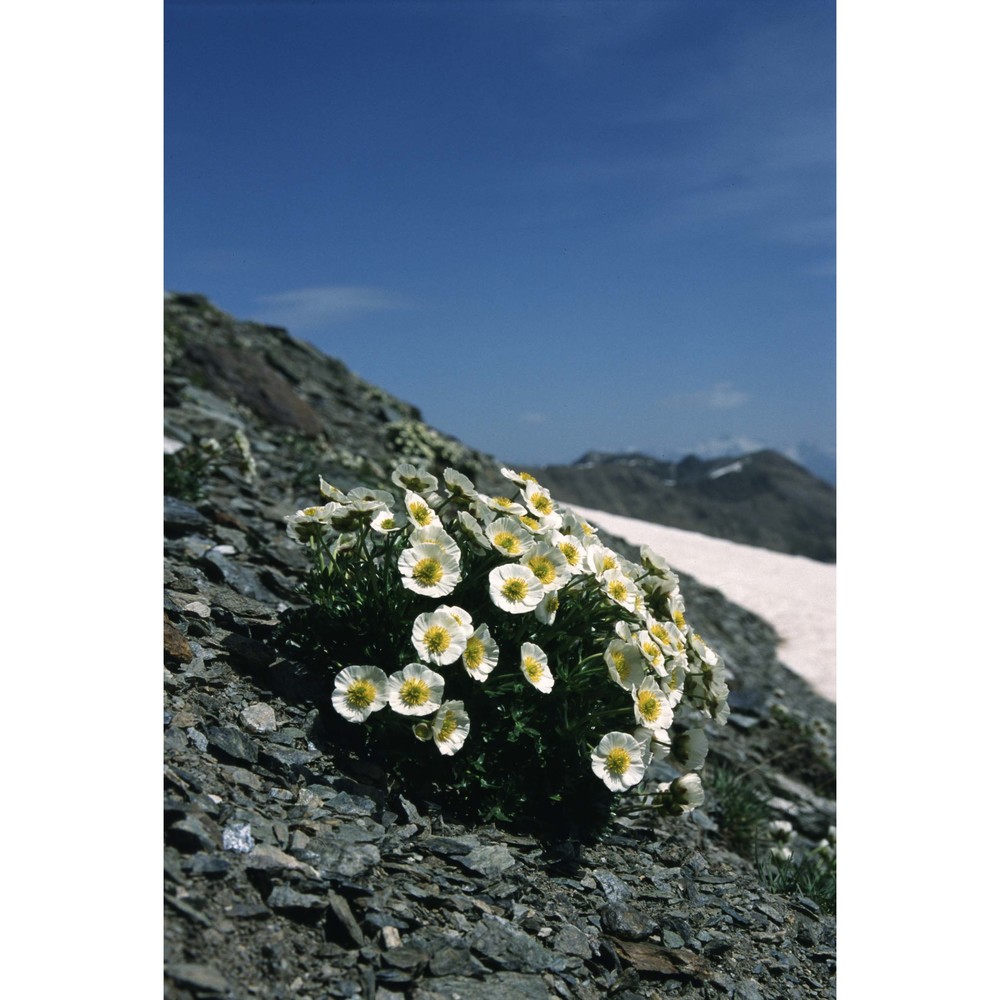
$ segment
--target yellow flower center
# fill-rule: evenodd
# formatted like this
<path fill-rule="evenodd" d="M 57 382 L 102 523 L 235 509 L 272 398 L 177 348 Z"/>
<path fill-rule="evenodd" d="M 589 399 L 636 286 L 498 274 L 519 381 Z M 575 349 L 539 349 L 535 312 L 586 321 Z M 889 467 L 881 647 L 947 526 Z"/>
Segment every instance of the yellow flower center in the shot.
<path fill-rule="evenodd" d="M 654 623 L 649 630 L 654 637 L 662 642 L 669 644 L 670 640 L 669 634 L 665 628 L 661 623 Z"/>
<path fill-rule="evenodd" d="M 600 573 L 617 567 L 617 563 L 613 556 L 607 554 L 603 556 L 600 566 Z"/>
<path fill-rule="evenodd" d="M 447 629 L 439 625 L 429 627 L 423 637 L 423 641 L 428 652 L 432 654 L 438 654 L 444 652 L 450 644 L 451 640 L 451 636 Z"/>
<path fill-rule="evenodd" d="M 468 639 L 463 657 L 466 667 L 470 670 L 476 670 L 481 664 L 485 656 L 485 646 L 481 639 L 477 636 L 473 635 Z"/>
<path fill-rule="evenodd" d="M 536 492 L 529 497 L 533 506 L 540 514 L 545 515 L 551 514 L 554 509 L 551 499 L 540 492 Z"/>
<path fill-rule="evenodd" d="M 605 767 L 608 773 L 617 777 L 625 773 L 631 765 L 632 761 L 631 756 L 626 749 L 619 747 L 614 747 L 608 753 L 605 760 Z"/>
<path fill-rule="evenodd" d="M 652 691 L 647 690 L 639 692 L 636 699 L 640 714 L 644 720 L 651 722 L 655 721 L 661 715 L 661 705 L 659 700 Z"/>
<path fill-rule="evenodd" d="M 528 559 L 528 566 L 543 585 L 549 584 L 555 579 L 556 575 L 555 565 L 546 556 L 536 555 Z"/>
<path fill-rule="evenodd" d="M 395 521 L 393 516 L 386 516 L 379 523 L 379 527 L 386 532 L 395 528 Z"/>
<path fill-rule="evenodd" d="M 509 498 L 502 496 L 498 496 L 493 498 L 495 504 L 501 507 L 506 508 L 510 507 L 513 501 Z"/>
<path fill-rule="evenodd" d="M 608 586 L 608 593 L 615 601 L 624 601 L 627 597 L 628 592 L 626 584 L 620 580 L 612 580 Z"/>
<path fill-rule="evenodd" d="M 316 507 L 308 507 L 303 510 L 303 514 L 310 517 L 315 516 L 320 512 L 320 508 Z"/>
<path fill-rule="evenodd" d="M 675 610 L 672 614 L 673 619 L 678 628 L 684 629 L 686 624 L 685 622 L 684 613 L 679 610 Z"/>
<path fill-rule="evenodd" d="M 566 559 L 568 564 L 575 567 L 579 561 L 579 551 L 573 543 L 563 543 L 558 546 Z"/>
<path fill-rule="evenodd" d="M 445 741 L 450 738 L 457 728 L 458 724 L 456 715 L 449 709 L 441 723 L 437 737 L 439 741 Z"/>
<path fill-rule="evenodd" d="M 410 678 L 402 682 L 399 692 L 399 700 L 408 707 L 416 707 L 424 704 L 430 699 L 430 688 L 426 682 L 418 678 Z"/>
<path fill-rule="evenodd" d="M 443 566 L 439 561 L 431 557 L 425 557 L 417 562 L 412 572 L 413 579 L 422 586 L 429 587 L 437 585 L 443 576 Z"/>
<path fill-rule="evenodd" d="M 375 701 L 377 692 L 375 686 L 369 679 L 357 679 L 350 684 L 345 695 L 345 701 L 352 709 L 359 710 L 367 709 Z"/>
<path fill-rule="evenodd" d="M 512 577 L 504 582 L 500 590 L 501 595 L 507 600 L 513 603 L 516 603 L 524 600 L 528 593 L 528 585 L 527 581 L 519 577 Z"/>
<path fill-rule="evenodd" d="M 534 518 L 529 515 L 522 515 L 520 518 L 521 522 L 531 529 L 536 530 L 540 527 L 540 523 Z"/>
<path fill-rule="evenodd" d="M 612 652 L 611 656 L 615 669 L 618 674 L 620 680 L 624 682 L 629 672 L 627 660 L 625 653 L 621 650 L 617 650 Z"/>
<path fill-rule="evenodd" d="M 525 656 L 524 661 L 523 668 L 526 675 L 532 683 L 537 683 L 542 676 L 544 671 L 543 666 L 539 660 L 531 656 Z"/>
<path fill-rule="evenodd" d="M 432 513 L 426 505 L 418 502 L 415 502 L 410 505 L 409 510 L 414 519 L 421 527 L 425 527 L 432 521 L 433 517 Z"/>
<path fill-rule="evenodd" d="M 509 554 L 514 555 L 521 554 L 520 542 L 516 535 L 510 532 L 500 531 L 495 534 L 493 541 L 496 546 Z"/>
<path fill-rule="evenodd" d="M 643 651 L 650 660 L 655 662 L 661 659 L 661 653 L 659 648 L 654 642 L 643 642 L 642 647 Z"/>

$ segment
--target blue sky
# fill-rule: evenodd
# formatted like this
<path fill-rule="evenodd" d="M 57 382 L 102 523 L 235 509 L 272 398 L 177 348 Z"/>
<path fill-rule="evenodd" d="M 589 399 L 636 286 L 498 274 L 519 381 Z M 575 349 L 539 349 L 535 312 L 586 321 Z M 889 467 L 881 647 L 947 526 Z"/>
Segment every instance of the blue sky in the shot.
<path fill-rule="evenodd" d="M 427 422 L 506 462 L 570 462 L 589 448 L 673 456 L 728 440 L 787 449 L 803 443 L 831 452 L 835 444 L 835 5 L 832 0 L 408 3 L 172 3 L 165 4 L 165 288 L 202 293 L 241 318 L 277 323 L 345 362 L 354 372 L 421 408 Z"/>

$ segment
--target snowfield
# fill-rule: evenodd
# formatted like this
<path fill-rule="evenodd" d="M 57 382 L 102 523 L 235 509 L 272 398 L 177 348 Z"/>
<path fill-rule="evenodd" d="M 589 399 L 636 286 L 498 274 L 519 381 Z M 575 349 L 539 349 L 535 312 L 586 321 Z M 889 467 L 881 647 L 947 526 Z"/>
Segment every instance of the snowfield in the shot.
<path fill-rule="evenodd" d="M 673 567 L 720 591 L 732 601 L 759 615 L 774 627 L 780 638 L 778 652 L 781 662 L 810 682 L 819 693 L 835 702 L 836 690 L 836 566 L 802 557 L 775 552 L 683 530 L 571 505 L 574 510 L 595 526 L 638 546 L 646 543 Z"/>

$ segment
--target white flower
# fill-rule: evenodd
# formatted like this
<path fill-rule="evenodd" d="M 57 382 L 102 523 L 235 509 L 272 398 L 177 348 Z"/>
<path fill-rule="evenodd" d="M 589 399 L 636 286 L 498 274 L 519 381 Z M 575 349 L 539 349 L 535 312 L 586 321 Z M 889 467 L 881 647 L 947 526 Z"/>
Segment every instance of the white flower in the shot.
<path fill-rule="evenodd" d="M 429 493 L 435 490 L 438 484 L 437 478 L 425 469 L 416 467 L 409 463 L 402 463 L 396 467 L 391 476 L 392 482 L 402 489 L 421 494 Z"/>
<path fill-rule="evenodd" d="M 485 535 L 481 527 L 472 514 L 464 510 L 457 513 L 457 524 L 460 531 L 478 547 L 487 551 L 492 551 L 492 545 Z"/>
<path fill-rule="evenodd" d="M 640 727 L 634 730 L 632 734 L 634 738 L 645 746 L 647 755 L 645 759 L 647 767 L 652 760 L 660 761 L 666 759 L 671 747 L 671 741 L 669 733 L 665 730 L 653 730 Z"/>
<path fill-rule="evenodd" d="M 488 577 L 490 599 L 499 608 L 513 614 L 525 613 L 534 609 L 542 600 L 544 596 L 543 588 L 531 570 L 521 564 L 505 564 L 491 570 Z"/>
<path fill-rule="evenodd" d="M 693 772 L 675 779 L 670 785 L 668 791 L 669 804 L 673 812 L 678 815 L 690 811 L 704 803 L 705 796 L 700 777 Z"/>
<path fill-rule="evenodd" d="M 521 495 L 529 511 L 538 518 L 548 517 L 556 513 L 556 506 L 548 490 L 535 483 L 531 483 L 522 488 Z"/>
<path fill-rule="evenodd" d="M 612 601 L 628 610 L 635 610 L 638 590 L 634 582 L 626 577 L 620 572 L 611 570 L 603 578 L 602 589 Z"/>
<path fill-rule="evenodd" d="M 693 728 L 675 736 L 672 744 L 670 758 L 673 763 L 682 770 L 697 771 L 704 765 L 708 751 L 708 741 L 704 730 L 700 728 Z"/>
<path fill-rule="evenodd" d="M 514 482 L 521 487 L 525 487 L 529 483 L 537 483 L 535 477 L 526 472 L 518 472 L 509 468 L 502 467 L 500 471 L 504 477 Z"/>
<path fill-rule="evenodd" d="M 647 677 L 633 693 L 634 713 L 636 721 L 639 725 L 652 730 L 667 730 L 673 722 L 673 712 L 666 698 L 656 681 L 653 677 Z"/>
<path fill-rule="evenodd" d="M 489 632 L 488 628 L 485 624 L 479 626 L 467 640 L 465 649 L 462 654 L 462 661 L 469 676 L 478 681 L 484 682 L 490 673 L 497 665 L 499 658 L 499 647 Z"/>
<path fill-rule="evenodd" d="M 685 657 L 678 657 L 666 662 L 664 668 L 666 672 L 659 683 L 672 709 L 676 707 L 682 699 L 684 692 L 684 686 L 687 673 L 687 663 Z"/>
<path fill-rule="evenodd" d="M 371 526 L 373 530 L 381 534 L 387 534 L 393 531 L 401 529 L 403 525 L 399 520 L 395 518 L 392 510 L 386 507 L 382 507 L 372 512 L 371 517 Z"/>
<path fill-rule="evenodd" d="M 555 590 L 545 593 L 543 599 L 535 609 L 534 614 L 537 620 L 543 624 L 550 625 L 554 623 L 558 609 L 560 604 L 557 592 Z"/>
<path fill-rule="evenodd" d="M 642 683 L 645 675 L 644 662 L 640 652 L 631 642 L 627 642 L 619 638 L 611 640 L 604 654 L 604 659 L 609 671 L 609 675 L 613 681 L 625 690 L 633 689 Z"/>
<path fill-rule="evenodd" d="M 461 748 L 470 732 L 470 720 L 462 701 L 448 701 L 441 705 L 432 721 L 432 736 L 439 751 L 444 755 L 452 755 Z"/>
<path fill-rule="evenodd" d="M 468 477 L 454 469 L 449 467 L 444 469 L 443 476 L 444 482 L 450 494 L 469 500 L 477 500 L 478 494 L 475 485 Z"/>
<path fill-rule="evenodd" d="M 661 622 L 650 615 L 646 615 L 645 622 L 649 633 L 656 641 L 667 656 L 674 656 L 686 650 L 684 636 L 672 621 Z"/>
<path fill-rule="evenodd" d="M 327 533 L 331 523 L 331 517 L 334 509 L 339 508 L 339 504 L 332 502 L 322 506 L 311 506 L 298 511 L 293 515 L 285 517 L 289 537 L 301 542 L 305 542 L 311 537 L 321 537 Z"/>
<path fill-rule="evenodd" d="M 524 554 L 532 544 L 530 536 L 516 519 L 509 517 L 501 517 L 488 524 L 485 530 L 485 535 L 496 550 L 512 558 L 518 558 Z"/>
<path fill-rule="evenodd" d="M 392 709 L 401 714 L 419 716 L 429 715 L 440 707 L 445 683 L 442 676 L 419 663 L 410 663 L 400 671 L 393 674 L 388 678 L 388 700 Z"/>
<path fill-rule="evenodd" d="M 791 823 L 786 820 L 773 820 L 768 825 L 768 831 L 774 841 L 778 843 L 789 843 L 794 839 L 796 835 Z"/>
<path fill-rule="evenodd" d="M 472 615 L 459 606 L 449 606 L 441 605 L 435 610 L 439 613 L 443 612 L 449 614 L 460 627 L 467 628 L 470 635 L 473 632 Z"/>
<path fill-rule="evenodd" d="M 699 634 L 691 633 L 688 638 L 688 647 L 695 652 L 702 663 L 710 667 L 713 667 L 719 664 L 719 656 L 705 644 Z"/>
<path fill-rule="evenodd" d="M 321 495 L 342 504 L 347 502 L 347 495 L 338 488 L 328 483 L 320 475 L 319 480 L 319 486 Z"/>
<path fill-rule="evenodd" d="M 673 575 L 672 571 L 664 558 L 644 543 L 640 548 L 640 554 L 643 565 L 650 572 L 658 576 L 662 576 Z"/>
<path fill-rule="evenodd" d="M 450 609 L 440 608 L 435 612 L 422 614 L 415 619 L 412 630 L 412 642 L 421 660 L 438 665 L 446 665 L 454 662 L 462 655 L 468 638 L 472 633 L 471 625 L 459 621 L 456 616 L 450 613 Z"/>
<path fill-rule="evenodd" d="M 548 666 L 547 656 L 541 648 L 534 643 L 526 642 L 521 645 L 521 670 L 526 679 L 536 688 L 544 693 L 550 692 L 554 686 L 554 678 Z"/>
<path fill-rule="evenodd" d="M 452 592 L 461 579 L 458 559 L 434 544 L 419 544 L 405 550 L 400 554 L 397 565 L 401 575 L 403 586 L 414 592 L 433 597 L 444 596 Z"/>
<path fill-rule="evenodd" d="M 437 513 L 430 507 L 425 499 L 417 493 L 408 490 L 405 495 L 404 503 L 409 519 L 414 526 L 420 528 L 424 528 L 440 523 Z"/>
<path fill-rule="evenodd" d="M 594 542 L 586 548 L 585 560 L 587 567 L 593 575 L 599 578 L 604 578 L 605 574 L 615 571 L 621 572 L 620 556 L 611 549 L 598 542 Z"/>
<path fill-rule="evenodd" d="M 359 513 L 367 513 L 381 506 L 391 507 L 396 500 L 391 493 L 386 491 L 364 487 L 356 487 L 348 492 L 346 496 L 346 504 Z"/>
<path fill-rule="evenodd" d="M 388 695 L 387 678 L 385 673 L 377 667 L 368 665 L 358 665 L 348 667 L 340 671 L 335 678 L 332 704 L 336 711 L 349 721 L 359 723 L 365 721 L 372 712 L 380 710 L 385 706 Z"/>
<path fill-rule="evenodd" d="M 558 590 L 569 581 L 571 575 L 568 570 L 565 558 L 557 548 L 543 542 L 534 544 L 521 558 L 519 562 L 532 570 L 546 593 Z"/>
<path fill-rule="evenodd" d="M 566 561 L 568 572 L 572 574 L 577 574 L 584 571 L 584 564 L 585 552 L 581 541 L 572 535 L 563 533 L 557 530 L 549 532 L 548 541 L 560 551 Z"/>
<path fill-rule="evenodd" d="M 526 508 L 512 499 L 501 495 L 495 496 L 490 496 L 483 494 L 479 494 L 478 499 L 483 506 L 489 510 L 514 517 L 518 517 L 528 512 Z"/>
<path fill-rule="evenodd" d="M 664 658 L 662 649 L 646 630 L 640 630 L 633 636 L 633 641 L 642 655 L 646 660 L 660 676 L 664 676 L 666 672 L 664 664 Z"/>
<path fill-rule="evenodd" d="M 792 851 L 790 847 L 786 845 L 780 846 L 772 846 L 769 851 L 771 858 L 779 862 L 785 862 L 791 860 L 792 856 Z"/>
<path fill-rule="evenodd" d="M 439 522 L 426 527 L 416 527 L 412 529 L 409 538 L 409 542 L 411 546 L 427 544 L 433 544 L 456 559 L 456 561 L 460 560 L 461 552 L 459 545 L 443 527 Z"/>
<path fill-rule="evenodd" d="M 639 783 L 645 773 L 644 748 L 633 736 L 622 732 L 610 732 L 603 737 L 591 755 L 593 772 L 606 783 L 609 789 L 616 792 L 623 791 Z"/>

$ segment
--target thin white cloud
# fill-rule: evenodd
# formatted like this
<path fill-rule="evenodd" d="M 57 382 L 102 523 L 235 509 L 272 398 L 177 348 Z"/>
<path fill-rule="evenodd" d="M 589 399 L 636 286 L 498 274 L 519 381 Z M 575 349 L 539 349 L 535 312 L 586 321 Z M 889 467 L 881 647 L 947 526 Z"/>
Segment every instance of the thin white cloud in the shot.
<path fill-rule="evenodd" d="M 347 321 L 369 313 L 412 308 L 413 304 L 395 293 L 378 287 L 335 285 L 298 289 L 259 296 L 260 318 L 266 322 L 277 323 L 295 330 L 315 329 Z"/>
<path fill-rule="evenodd" d="M 662 399 L 665 404 L 672 407 L 697 408 L 715 410 L 728 410 L 737 408 L 745 404 L 750 398 L 749 394 L 733 386 L 732 382 L 724 381 L 717 383 L 710 388 L 671 395 Z"/>
<path fill-rule="evenodd" d="M 521 423 L 532 425 L 538 425 L 546 422 L 548 418 L 546 414 L 534 411 L 527 411 L 522 413 L 518 416 Z"/>

